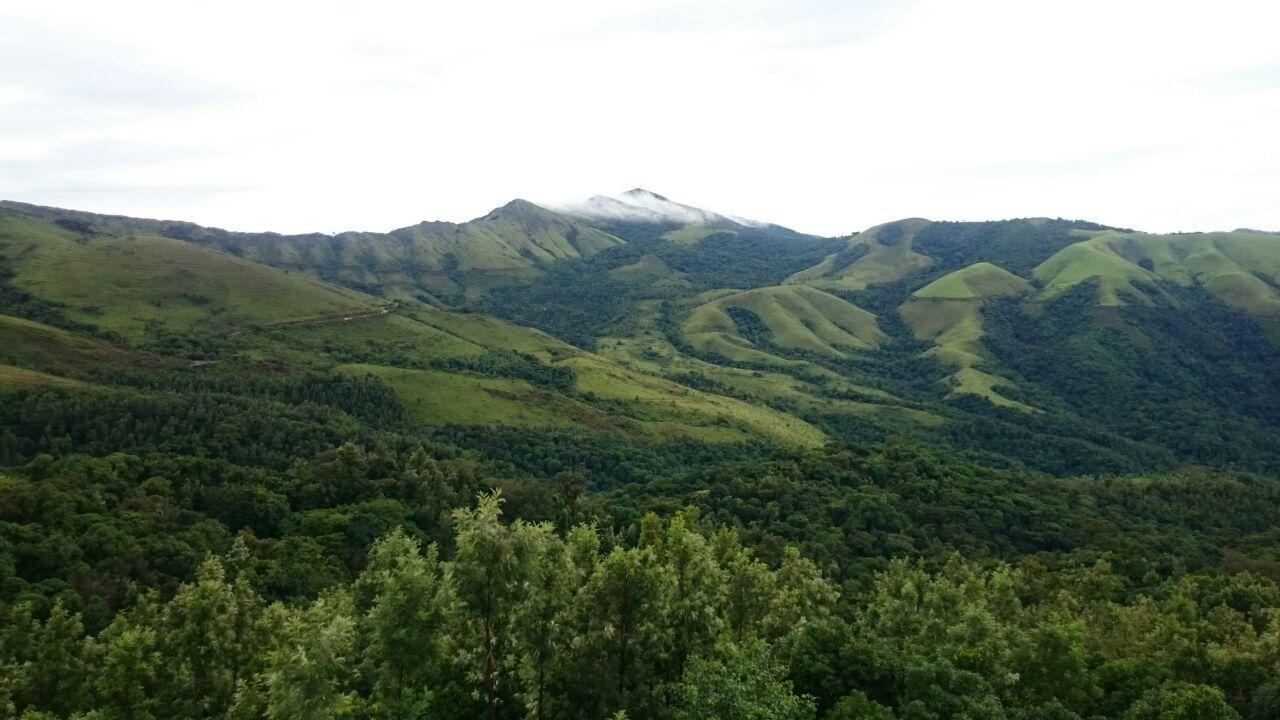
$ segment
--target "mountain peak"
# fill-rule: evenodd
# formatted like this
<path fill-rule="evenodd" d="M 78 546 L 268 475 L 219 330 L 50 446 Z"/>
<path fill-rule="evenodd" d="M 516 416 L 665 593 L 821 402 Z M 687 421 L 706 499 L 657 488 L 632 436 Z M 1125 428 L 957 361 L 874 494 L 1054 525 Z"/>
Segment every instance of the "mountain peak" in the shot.
<path fill-rule="evenodd" d="M 594 220 L 654 223 L 673 223 L 683 225 L 705 225 L 737 227 L 759 227 L 761 223 L 675 202 L 663 196 L 643 188 L 636 187 L 615 196 L 597 195 L 578 203 L 562 208 L 570 214 Z"/>
<path fill-rule="evenodd" d="M 548 209 L 527 200 L 517 198 L 500 207 L 494 209 L 478 220 L 517 219 L 544 218 L 552 214 Z"/>
<path fill-rule="evenodd" d="M 643 188 L 637 187 L 623 192 L 621 197 L 642 198 L 648 198 L 665 202 L 671 202 L 668 198 Z"/>

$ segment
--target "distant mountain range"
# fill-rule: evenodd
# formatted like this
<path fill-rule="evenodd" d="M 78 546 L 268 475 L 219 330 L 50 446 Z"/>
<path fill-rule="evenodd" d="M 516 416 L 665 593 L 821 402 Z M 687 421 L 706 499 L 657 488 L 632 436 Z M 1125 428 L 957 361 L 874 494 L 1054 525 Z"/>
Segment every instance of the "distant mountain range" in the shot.
<path fill-rule="evenodd" d="M 586 433 L 640 433 L 657 440 L 746 441 L 811 444 L 832 440 L 902 435 L 950 445 L 983 462 L 1063 473 L 1136 471 L 1190 464 L 1280 470 L 1280 235 L 1253 230 L 1157 235 L 1050 217 L 965 223 L 906 218 L 845 237 L 823 238 L 674 202 L 648 190 L 634 189 L 555 209 L 517 199 L 467 223 L 427 222 L 393 231 L 298 235 L 232 232 L 185 223 L 109 216 L 8 202 L 0 203 L 0 387 L 58 387 L 68 392 L 106 392 L 95 367 L 105 364 L 189 367 L 191 372 L 245 372 L 266 362 L 284 372 L 360 373 L 379 377 L 402 398 L 422 427 L 506 426 L 571 428 Z"/>

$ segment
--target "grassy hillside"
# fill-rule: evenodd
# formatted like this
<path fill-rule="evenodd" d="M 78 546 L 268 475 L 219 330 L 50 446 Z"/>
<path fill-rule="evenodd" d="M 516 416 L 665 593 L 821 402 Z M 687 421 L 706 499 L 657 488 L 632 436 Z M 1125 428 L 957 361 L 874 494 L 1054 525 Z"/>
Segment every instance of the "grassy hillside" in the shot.
<path fill-rule="evenodd" d="M 704 352 L 729 352 L 728 357 L 743 356 L 735 349 L 758 350 L 774 346 L 832 356 L 841 356 L 850 350 L 869 350 L 878 347 L 885 337 L 871 314 L 830 294 L 808 287 L 778 286 L 733 293 L 707 302 L 692 311 L 682 326 L 682 332 L 689 343 Z"/>
<path fill-rule="evenodd" d="M 828 256 L 815 266 L 794 274 L 786 279 L 787 284 L 806 284 L 821 288 L 853 290 L 863 289 L 874 283 L 885 283 L 900 279 L 929 266 L 934 261 L 912 249 L 915 236 L 931 223 L 922 219 L 907 219 L 874 227 L 849 239 L 844 249 Z"/>
<path fill-rule="evenodd" d="M 242 340 L 243 357 L 257 363 L 286 361 L 294 366 L 379 377 L 398 394 L 413 418 L 423 424 L 563 428 L 592 432 L 638 433 L 656 439 L 694 438 L 714 442 L 767 438 L 774 441 L 810 445 L 820 443 L 826 436 L 807 422 L 764 406 L 692 389 L 641 371 L 631 370 L 542 333 L 478 313 L 462 313 L 404 305 L 388 315 L 372 316 L 348 323 L 326 323 L 268 328 Z"/>
<path fill-rule="evenodd" d="M 1280 321 L 1280 244 L 1275 235 L 1245 232 L 1168 235 L 1109 232 L 1060 251 L 1035 269 L 1035 277 L 1045 287 L 1038 297 L 1045 300 L 1061 295 L 1082 282 L 1097 284 L 1099 304 L 1104 306 L 1169 301 L 1170 297 L 1159 289 L 1163 282 L 1183 287 L 1200 286 L 1230 306 L 1255 317 Z"/>
<path fill-rule="evenodd" d="M 10 274 L 9 284 L 61 306 L 67 319 L 139 339 L 150 328 L 189 330 L 197 327 L 224 330 L 365 310 L 377 307 L 379 301 L 360 292 L 323 283 L 304 275 L 286 273 L 211 249 L 156 235 L 118 236 L 79 231 L 0 208 L 0 260 Z"/>
<path fill-rule="evenodd" d="M 956 369 L 947 379 L 952 395 L 967 394 L 982 397 L 996 405 L 1026 410 L 1032 410 L 1028 405 L 1005 397 L 998 389 L 1014 386 L 1011 381 L 987 370 L 994 360 L 982 343 L 983 331 L 982 304 L 987 299 L 1017 297 L 1032 291 L 1030 283 L 997 266 L 983 262 L 955 271 L 915 291 L 910 299 L 900 307 L 899 311 L 918 339 L 930 342 L 934 346 L 925 353 Z"/>
<path fill-rule="evenodd" d="M 572 218 L 517 199 L 483 217 L 465 223 L 427 222 L 386 233 L 347 232 L 336 235 L 280 235 L 272 233 L 236 233 L 187 223 L 126 218 L 7 203 L 29 216 L 104 234 L 157 236 L 193 242 L 259 263 L 321 278 L 338 284 L 389 297 L 417 298 L 433 302 L 475 297 L 490 287 L 532 279 L 543 264 L 563 259 L 585 257 L 623 241 Z"/>
<path fill-rule="evenodd" d="M 439 310 L 411 301 L 396 305 L 298 273 L 283 271 L 190 242 L 152 235 L 111 235 L 3 209 L 0 216 L 0 255 L 9 271 L 5 286 L 72 328 L 99 329 L 133 344 L 158 349 L 199 344 L 200 363 L 143 353 L 77 332 L 13 316 L 0 315 L 0 360 L 10 384 L 52 383 L 55 375 L 84 378 L 100 365 L 251 377 L 261 373 L 335 372 L 378 377 L 402 398 L 412 419 L 423 424 L 540 427 L 643 434 L 657 440 L 688 438 L 717 442 L 767 438 L 778 442 L 811 445 L 824 441 L 823 433 L 799 418 L 734 398 L 707 393 L 623 367 L 537 331 L 481 314 Z M 577 237 L 578 246 L 557 245 L 553 236 L 535 234 L 525 239 L 560 254 L 610 236 L 599 233 Z M 483 219 L 482 225 L 495 233 L 513 218 L 508 211 Z"/>
<path fill-rule="evenodd" d="M 278 397 L 306 398 L 313 374 L 340 384 L 337 408 L 366 392 L 384 392 L 404 407 L 378 420 L 469 433 L 563 433 L 580 438 L 636 436 L 650 442 L 817 444 L 831 440 L 905 435 L 953 446 L 983 463 L 1028 465 L 1053 472 L 1117 471 L 1172 464 L 1177 459 L 1267 467 L 1280 420 L 1267 409 L 1280 391 L 1268 385 L 1276 346 L 1258 338 L 1276 330 L 1276 236 L 1246 232 L 1158 237 L 1067 220 L 1029 219 L 982 223 L 899 221 L 844 239 L 813 238 L 772 226 L 737 223 L 703 235 L 715 222 L 585 222 L 517 201 L 469 224 L 424 224 L 399 235 L 249 236 L 172 223 L 9 206 L 0 219 L 0 338 L 10 342 L 0 364 L 19 369 L 27 386 L 64 378 L 95 388 L 121 382 L 144 394 L 169 386 L 246 387 Z M 490 313 L 449 311 L 443 305 L 469 296 Z M 440 266 L 414 261 L 449 247 Z M 423 289 L 433 268 L 440 270 L 439 293 Z M 1199 425 L 1206 422 L 1219 431 L 1210 442 Z M 317 278 L 331 271 L 347 288 Z"/>
<path fill-rule="evenodd" d="M 967 300 L 1020 295 L 1031 290 L 1031 285 L 1025 280 L 989 262 L 981 262 L 953 272 L 926 285 L 913 293 L 911 297 L 921 299 L 932 299 Z"/>

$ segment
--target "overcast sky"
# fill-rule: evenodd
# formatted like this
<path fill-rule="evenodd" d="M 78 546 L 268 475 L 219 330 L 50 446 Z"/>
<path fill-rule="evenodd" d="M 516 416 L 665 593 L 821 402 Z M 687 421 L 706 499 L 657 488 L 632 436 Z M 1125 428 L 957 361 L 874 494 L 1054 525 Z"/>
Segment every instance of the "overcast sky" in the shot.
<path fill-rule="evenodd" d="M 112 213 L 182 219 L 239 230 L 312 231 L 385 230 L 429 219 L 464 221 L 518 196 L 549 204 L 641 186 L 684 202 L 823 234 L 841 234 L 907 215 L 949 220 L 1059 215 L 1157 231 L 1280 226 L 1280 2 L 922 0 L 918 2 L 795 0 L 451 2 L 62 2 L 43 0 L 0 7 L 0 198 Z"/>

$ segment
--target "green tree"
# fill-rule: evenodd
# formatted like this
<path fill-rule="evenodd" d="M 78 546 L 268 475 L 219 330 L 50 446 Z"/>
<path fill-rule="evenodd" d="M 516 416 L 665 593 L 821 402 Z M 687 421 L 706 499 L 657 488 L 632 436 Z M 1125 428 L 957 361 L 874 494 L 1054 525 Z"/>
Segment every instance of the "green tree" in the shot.
<path fill-rule="evenodd" d="M 84 631 L 80 614 L 68 612 L 59 599 L 38 633 L 33 656 L 26 669 L 27 706 L 65 715 L 83 709 L 88 701 L 87 666 L 85 655 Z"/>
<path fill-rule="evenodd" d="M 511 631 L 520 595 L 525 593 L 534 568 L 540 559 L 534 554 L 543 548 L 523 521 L 508 526 L 501 523 L 501 494 L 496 491 L 480 496 L 474 509 L 458 508 L 453 514 L 456 550 L 452 566 L 459 597 L 467 608 L 462 617 L 464 655 L 477 669 L 484 696 L 486 717 L 495 720 L 503 697 L 512 695 L 507 679 L 506 659 L 512 639 Z"/>
<path fill-rule="evenodd" d="M 790 683 L 782 678 L 782 667 L 770 654 L 767 646 L 761 640 L 751 640 L 744 644 L 726 647 L 714 656 L 699 655 L 690 659 L 678 684 L 674 687 L 671 714 L 675 720 L 703 720 L 707 718 L 740 718 L 744 720 L 801 720 L 817 717 L 812 699 L 794 694 Z"/>
<path fill-rule="evenodd" d="M 1181 682 L 1171 682 L 1142 696 L 1125 714 L 1125 720 L 1239 720 L 1240 716 L 1227 702 L 1221 691 L 1210 686 Z"/>
<path fill-rule="evenodd" d="M 282 622 L 285 642 L 269 654 L 264 675 L 267 696 L 266 715 L 269 719 L 327 720 L 342 716 L 352 708 L 355 702 L 354 690 L 349 689 L 356 664 L 355 644 L 356 624 L 350 599 L 345 593 L 334 593 L 301 610 L 288 612 Z"/>
<path fill-rule="evenodd" d="M 99 638 L 96 649 L 96 676 L 95 681 L 97 708 L 105 718 L 124 720 L 150 720 L 158 715 L 160 685 L 164 676 L 161 646 L 155 628 L 135 624 L 126 616 L 120 615 Z"/>
<path fill-rule="evenodd" d="M 448 657 L 455 640 L 449 635 L 459 606 L 450 569 L 439 561 L 436 546 L 431 545 L 422 553 L 418 542 L 396 529 L 374 543 L 369 553 L 368 567 L 354 585 L 355 610 L 361 615 L 359 627 L 363 648 L 363 669 L 370 684 L 369 711 L 374 718 L 418 718 L 431 715 L 437 699 L 435 691 L 448 674 Z"/>
<path fill-rule="evenodd" d="M 195 582 L 183 585 L 164 609 L 162 641 L 168 680 L 168 706 L 174 714 L 194 718 L 223 717 L 232 703 L 239 671 L 252 649 L 244 632 L 247 625 L 241 615 L 240 596 L 234 586 L 226 580 L 223 563 L 209 556 L 198 568 Z"/>

